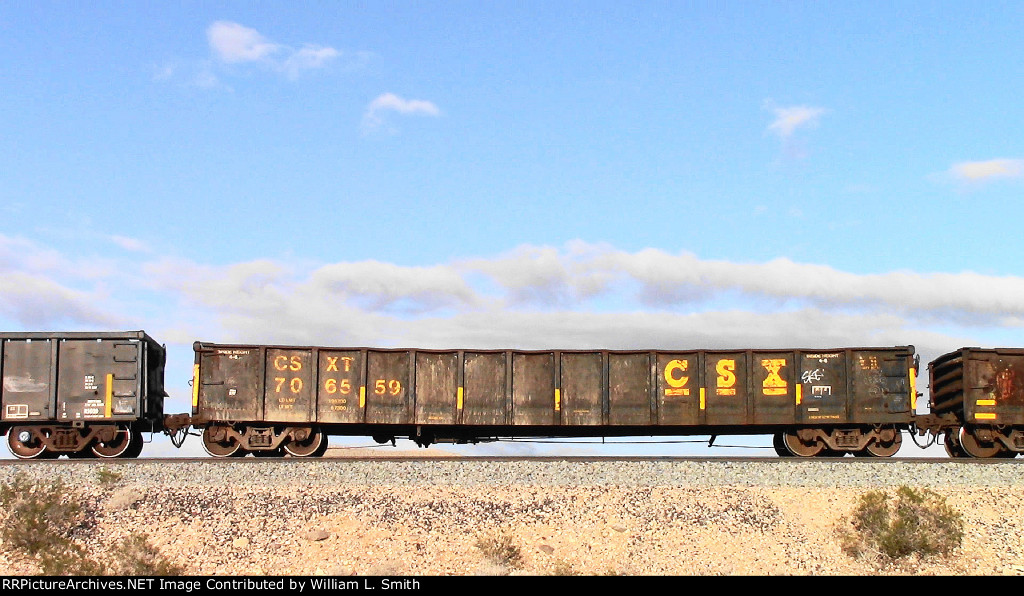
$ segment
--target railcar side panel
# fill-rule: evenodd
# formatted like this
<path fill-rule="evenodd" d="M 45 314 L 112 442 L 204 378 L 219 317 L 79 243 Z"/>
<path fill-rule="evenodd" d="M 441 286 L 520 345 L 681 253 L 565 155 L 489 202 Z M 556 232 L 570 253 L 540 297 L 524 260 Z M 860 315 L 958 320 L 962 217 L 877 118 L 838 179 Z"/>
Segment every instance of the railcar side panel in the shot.
<path fill-rule="evenodd" d="M 316 361 L 311 350 L 277 349 L 267 349 L 266 353 L 264 386 L 266 390 L 264 409 L 266 420 L 276 422 L 313 422 L 316 411 L 315 403 L 317 382 L 315 378 L 316 368 L 312 365 Z"/>
<path fill-rule="evenodd" d="M 702 386 L 703 378 L 700 372 L 699 363 L 701 359 L 698 352 L 658 352 L 656 356 L 656 420 L 659 425 L 685 426 L 703 424 L 702 416 L 704 399 Z M 635 373 L 642 372 L 635 369 Z"/>
<path fill-rule="evenodd" d="M 981 350 L 973 349 L 967 351 L 964 371 L 963 394 L 964 421 L 980 425 L 1024 425 L 1024 354 L 1017 350 Z"/>
<path fill-rule="evenodd" d="M 444 424 L 449 425 L 458 423 L 459 393 L 459 352 L 436 353 L 420 351 L 416 353 L 415 382 L 417 389 L 415 403 L 415 416 L 417 424 Z"/>
<path fill-rule="evenodd" d="M 911 386 L 908 370 L 909 353 L 893 351 L 862 350 L 853 352 L 850 361 L 850 374 L 851 396 L 850 413 L 852 421 L 863 423 L 885 422 L 895 414 L 910 414 L 912 409 L 911 398 Z"/>
<path fill-rule="evenodd" d="M 560 368 L 561 377 L 560 384 L 561 391 L 556 406 L 561 412 L 560 424 L 572 426 L 597 426 L 603 424 L 606 396 L 604 357 L 600 352 L 592 353 L 562 353 Z"/>
<path fill-rule="evenodd" d="M 656 403 L 651 394 L 653 372 L 651 353 L 622 354 L 608 353 L 608 424 L 613 426 L 620 425 L 645 426 L 653 423 L 656 419 Z M 670 372 L 673 384 L 685 384 L 674 375 L 681 375 L 686 371 L 677 371 L 674 366 Z"/>
<path fill-rule="evenodd" d="M 511 424 L 511 387 L 512 379 L 509 373 L 510 368 L 508 363 L 512 354 L 504 352 L 465 352 L 464 357 L 464 367 L 462 413 L 462 423 L 468 425 L 490 425 L 499 426 Z"/>
<path fill-rule="evenodd" d="M 367 355 L 367 372 L 365 394 L 366 422 L 372 424 L 413 424 L 415 420 L 413 401 L 414 365 L 415 351 L 378 351 L 370 350 Z"/>
<path fill-rule="evenodd" d="M 361 393 L 365 402 L 365 381 L 363 377 L 365 359 L 362 350 L 338 350 L 320 349 L 318 353 L 318 374 L 317 421 L 324 423 L 359 423 L 364 421 L 364 403 L 360 402 Z"/>
<path fill-rule="evenodd" d="M 847 409 L 848 401 L 847 372 L 847 360 L 845 351 L 824 351 L 820 352 L 805 352 L 800 354 L 801 383 L 797 398 L 797 421 L 812 424 L 837 424 L 849 421 Z"/>
<path fill-rule="evenodd" d="M 2 343 L 2 413 L 4 421 L 19 421 L 50 420 L 55 418 L 55 400 L 56 368 L 53 364 L 56 359 L 56 340 L 5 339 Z"/>
<path fill-rule="evenodd" d="M 128 420 L 135 419 L 140 414 L 141 367 L 142 345 L 136 340 L 103 339 L 99 340 L 76 340 L 61 340 L 58 345 L 58 390 L 56 418 L 61 421 L 72 421 L 117 419 Z"/>
<path fill-rule="evenodd" d="M 742 352 L 732 352 L 730 353 L 707 353 L 705 357 L 704 376 L 707 385 L 705 407 L 705 423 L 709 425 L 740 425 L 748 422 L 747 408 L 751 397 L 749 363 L 749 354 Z"/>
<path fill-rule="evenodd" d="M 198 353 L 199 367 L 198 385 L 193 410 L 196 417 L 202 419 L 229 421 L 264 421 L 264 349 L 256 346 L 225 346 L 202 350 Z"/>
<path fill-rule="evenodd" d="M 753 357 L 752 368 L 752 423 L 757 424 L 769 425 L 776 424 L 791 424 L 795 421 L 796 386 L 798 381 L 793 352 L 756 352 Z"/>
<path fill-rule="evenodd" d="M 512 385 L 512 425 L 530 425 L 549 426 L 559 424 L 555 407 L 556 399 L 556 377 L 554 353 L 516 353 L 512 355 L 513 364 Z"/>

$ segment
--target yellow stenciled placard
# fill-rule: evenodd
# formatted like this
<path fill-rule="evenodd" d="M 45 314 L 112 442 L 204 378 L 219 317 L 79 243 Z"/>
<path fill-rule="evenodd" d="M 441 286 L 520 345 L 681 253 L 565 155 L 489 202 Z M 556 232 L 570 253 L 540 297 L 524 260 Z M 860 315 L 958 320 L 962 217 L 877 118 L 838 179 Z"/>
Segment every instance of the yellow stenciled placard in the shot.
<path fill-rule="evenodd" d="M 736 368 L 736 363 L 735 359 L 723 359 L 718 361 L 716 368 L 717 375 L 716 395 L 723 396 L 732 396 L 736 395 L 736 376 L 735 372 Z"/>
<path fill-rule="evenodd" d="M 663 393 L 667 396 L 690 396 L 690 389 L 686 386 L 689 381 L 689 377 L 687 373 L 689 364 L 687 360 L 674 359 L 667 363 L 664 370 L 664 377 L 665 381 L 668 386 Z"/>

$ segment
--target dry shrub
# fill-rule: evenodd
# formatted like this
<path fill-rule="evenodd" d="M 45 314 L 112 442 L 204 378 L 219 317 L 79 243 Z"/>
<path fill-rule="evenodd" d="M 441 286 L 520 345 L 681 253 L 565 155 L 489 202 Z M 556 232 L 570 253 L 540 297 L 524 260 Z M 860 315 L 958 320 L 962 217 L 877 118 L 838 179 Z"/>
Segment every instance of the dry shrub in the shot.
<path fill-rule="evenodd" d="M 499 565 L 510 568 L 519 568 L 522 564 L 522 555 L 520 547 L 516 544 L 512 536 L 506 533 L 493 533 L 493 534 L 482 536 L 477 539 L 476 546 L 488 559 Z"/>
<path fill-rule="evenodd" d="M 905 486 L 900 486 L 893 497 L 882 491 L 872 491 L 862 495 L 856 508 L 851 514 L 843 518 L 839 530 L 841 546 L 846 553 L 854 557 L 875 553 L 891 559 L 897 559 L 913 554 L 921 556 L 944 555 L 959 547 L 963 537 L 963 521 L 960 513 L 947 504 L 944 497 L 928 489 L 915 489 Z"/>

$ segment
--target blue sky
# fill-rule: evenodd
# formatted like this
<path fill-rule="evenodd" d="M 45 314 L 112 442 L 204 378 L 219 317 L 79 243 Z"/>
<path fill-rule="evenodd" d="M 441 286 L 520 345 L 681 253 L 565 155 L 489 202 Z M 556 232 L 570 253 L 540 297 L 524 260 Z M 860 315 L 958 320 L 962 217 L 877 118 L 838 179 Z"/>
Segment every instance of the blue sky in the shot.
<path fill-rule="evenodd" d="M 0 3 L 0 327 L 9 330 L 144 329 L 172 349 L 168 377 L 173 409 L 186 410 L 193 340 L 428 347 L 611 348 L 821 347 L 915 344 L 925 360 L 964 345 L 1019 345 L 1024 313 L 1021 219 L 1024 184 L 1023 11 L 1019 3 L 372 2 L 64 3 Z"/>

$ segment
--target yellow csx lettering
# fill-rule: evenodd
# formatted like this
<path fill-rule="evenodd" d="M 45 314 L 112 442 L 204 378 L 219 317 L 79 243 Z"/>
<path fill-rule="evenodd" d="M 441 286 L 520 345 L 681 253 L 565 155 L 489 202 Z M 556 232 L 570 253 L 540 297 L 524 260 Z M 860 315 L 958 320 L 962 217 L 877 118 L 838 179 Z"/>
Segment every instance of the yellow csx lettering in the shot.
<path fill-rule="evenodd" d="M 665 389 L 665 396 L 688 396 L 690 393 L 689 389 L 685 387 L 689 380 L 689 376 L 684 374 L 688 369 L 689 361 L 676 359 L 671 361 L 665 366 L 664 373 L 665 380 L 669 387 Z"/>
<path fill-rule="evenodd" d="M 716 370 L 718 374 L 716 395 L 736 395 L 736 390 L 734 386 L 736 382 L 736 377 L 735 373 L 736 363 L 734 359 L 725 359 L 717 361 Z"/>
<path fill-rule="evenodd" d="M 328 362 L 326 372 L 339 372 L 338 364 L 337 363 L 339 359 L 343 362 L 345 372 L 349 372 L 351 370 L 351 366 L 353 359 L 352 357 L 331 357 L 326 357 Z"/>
<path fill-rule="evenodd" d="M 274 368 L 279 371 L 291 370 L 292 371 L 298 371 L 302 369 L 302 363 L 301 356 L 296 355 L 290 357 L 283 355 L 279 355 L 274 358 Z"/>
<path fill-rule="evenodd" d="M 786 359 L 762 359 L 761 364 L 766 370 L 769 373 L 763 382 L 763 395 L 786 395 L 788 389 L 786 381 L 780 376 L 779 372 L 786 363 Z"/>

